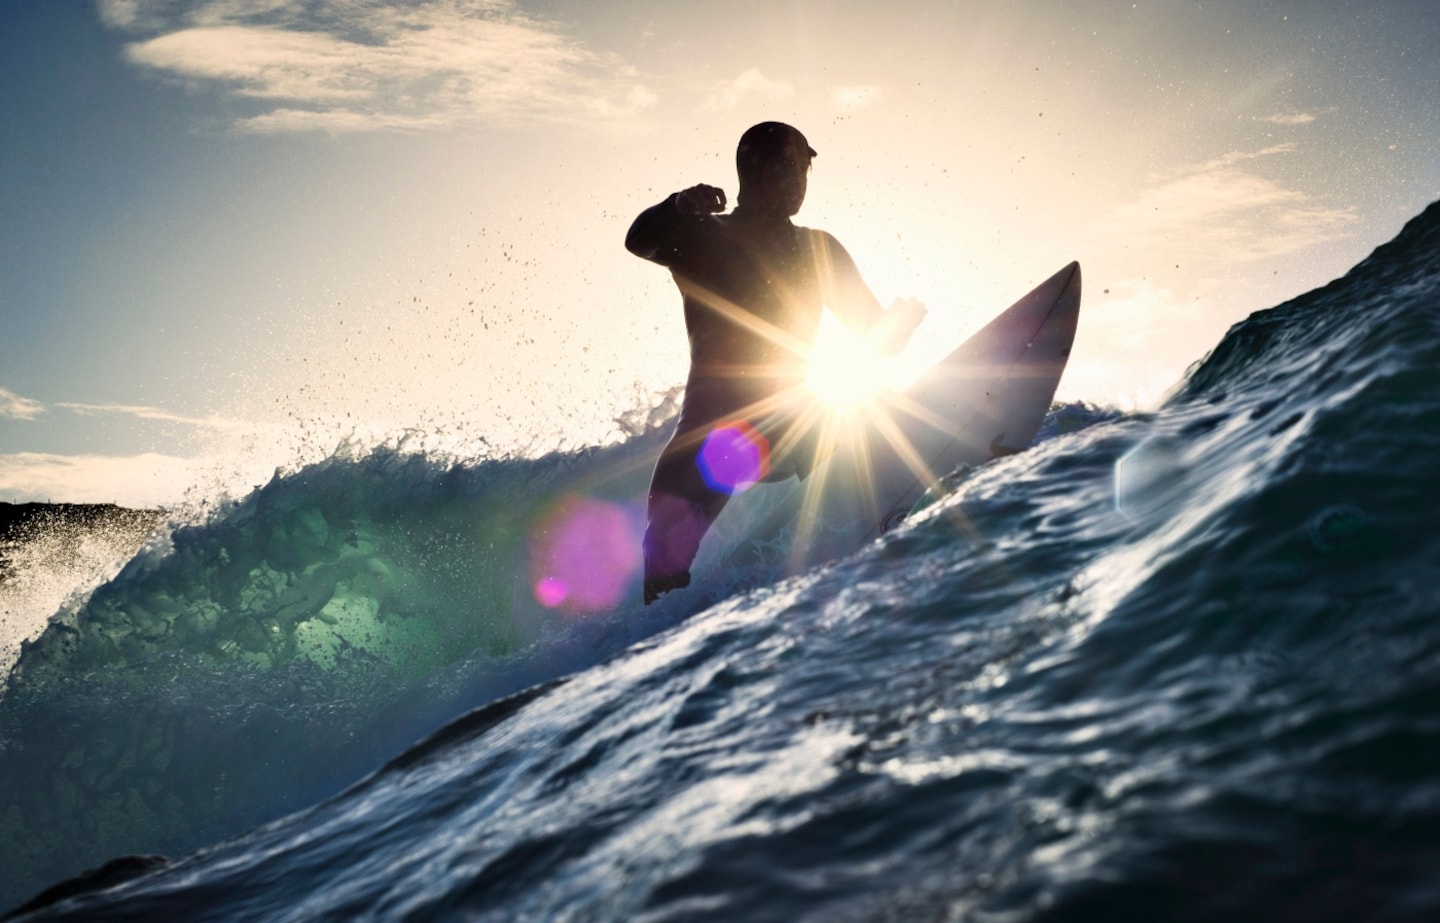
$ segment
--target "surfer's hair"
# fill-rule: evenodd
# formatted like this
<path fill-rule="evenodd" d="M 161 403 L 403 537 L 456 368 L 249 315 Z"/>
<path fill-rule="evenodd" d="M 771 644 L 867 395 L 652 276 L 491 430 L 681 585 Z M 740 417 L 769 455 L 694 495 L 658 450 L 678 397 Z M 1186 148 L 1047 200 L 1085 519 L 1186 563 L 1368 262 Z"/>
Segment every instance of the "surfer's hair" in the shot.
<path fill-rule="evenodd" d="M 754 125 L 742 135 L 736 150 L 736 165 L 741 188 L 758 184 L 765 164 L 777 156 L 802 152 L 812 159 L 817 154 L 799 130 L 785 123 L 770 121 Z"/>

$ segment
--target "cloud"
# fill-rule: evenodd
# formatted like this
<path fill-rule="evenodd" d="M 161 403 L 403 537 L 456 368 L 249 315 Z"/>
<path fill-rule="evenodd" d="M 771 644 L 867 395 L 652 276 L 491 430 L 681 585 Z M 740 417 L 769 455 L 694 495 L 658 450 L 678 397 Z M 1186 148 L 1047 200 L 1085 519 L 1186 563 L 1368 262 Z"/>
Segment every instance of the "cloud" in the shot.
<path fill-rule="evenodd" d="M 794 88 L 789 82 L 773 80 L 765 76 L 759 68 L 750 68 L 732 80 L 724 82 L 710 95 L 702 106 L 703 110 L 725 110 L 734 109 L 742 103 L 757 99 L 763 101 L 777 101 L 790 98 L 794 93 Z"/>
<path fill-rule="evenodd" d="M 217 429 L 231 429 L 246 425 L 242 422 L 216 416 L 196 417 L 179 414 L 158 408 L 141 405 L 101 404 L 63 402 L 53 405 L 86 416 L 105 415 L 123 415 L 145 420 L 180 424 Z"/>
<path fill-rule="evenodd" d="M 1301 113 L 1276 114 L 1258 118 L 1258 121 L 1281 126 L 1296 126 L 1308 124 L 1317 120 L 1319 116 L 1314 113 L 1299 112 Z"/>
<path fill-rule="evenodd" d="M 855 109 L 878 102 L 882 96 L 882 88 L 874 85 L 856 85 L 854 86 L 837 86 L 832 89 L 832 102 L 838 107 L 844 109 Z"/>
<path fill-rule="evenodd" d="M 101 0 L 101 19 L 113 28 L 141 35 L 126 46 L 127 59 L 145 69 L 184 81 L 196 92 L 221 90 L 249 111 L 232 122 L 238 130 L 259 133 L 318 131 L 334 133 L 381 130 L 421 130 L 482 123 L 565 122 L 621 117 L 655 106 L 656 97 L 618 57 L 592 51 L 551 24 L 519 13 L 510 0 L 433 0 L 399 5 L 375 0 L 312 0 L 300 3 L 271 0 L 194 0 Z"/>
<path fill-rule="evenodd" d="M 0 388 L 0 419 L 33 420 L 45 412 L 45 406 L 39 402 L 16 394 L 4 388 Z"/>
<path fill-rule="evenodd" d="M 1120 243 L 1150 248 L 1161 246 L 1224 265 L 1272 258 L 1345 237 L 1359 220 L 1353 208 L 1334 208 L 1306 193 L 1280 184 L 1249 169 L 1252 162 L 1295 152 L 1294 145 L 1284 144 L 1252 152 L 1233 152 L 1205 163 L 1185 167 L 1162 179 L 1141 194 L 1139 198 L 1111 212 L 1101 230 Z"/>
<path fill-rule="evenodd" d="M 143 508 L 173 505 L 180 502 L 195 478 L 194 462 L 187 459 L 152 453 L 129 456 L 105 456 L 91 455 L 69 456 L 40 453 L 0 454 L 0 501 L 15 502 L 41 501 L 83 503 L 117 503 L 124 506 Z"/>
<path fill-rule="evenodd" d="M 1107 281 L 1102 289 L 1088 292 L 1083 322 L 1062 383 L 1059 399 L 1101 400 L 1129 408 L 1151 407 L 1181 378 L 1185 369 L 1198 358 L 1199 351 L 1219 338 L 1233 319 L 1209 310 L 1197 310 L 1195 283 L 1186 282 L 1176 288 L 1138 277 L 1127 277 L 1106 270 L 1118 270 L 1124 265 L 1118 262 L 1108 266 L 1086 266 Z"/>
<path fill-rule="evenodd" d="M 67 410 L 84 416 L 113 415 L 128 416 L 143 420 L 179 424 L 221 430 L 237 428 L 250 425 L 243 422 L 213 415 L 198 417 L 181 414 L 150 406 L 136 405 L 69 402 L 59 402 L 48 406 L 38 401 L 20 396 L 4 388 L 0 388 L 0 419 L 34 420 L 52 408 Z"/>

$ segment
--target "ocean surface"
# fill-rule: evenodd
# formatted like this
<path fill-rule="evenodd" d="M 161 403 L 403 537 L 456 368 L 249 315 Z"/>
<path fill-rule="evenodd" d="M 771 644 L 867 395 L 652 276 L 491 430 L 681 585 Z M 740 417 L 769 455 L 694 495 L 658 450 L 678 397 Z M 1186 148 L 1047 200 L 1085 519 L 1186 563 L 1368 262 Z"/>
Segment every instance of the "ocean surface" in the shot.
<path fill-rule="evenodd" d="M 33 908 L 33 920 L 773 920 L 777 921 L 1440 920 L 1440 203 L 1339 281 L 1238 323 L 1156 411 L 1124 414 L 1082 404 L 1056 407 L 1034 449 L 957 475 L 897 529 L 845 559 L 791 576 L 760 553 L 726 585 L 698 586 L 642 610 L 635 600 L 636 495 L 674 407 L 626 421 L 628 436 L 610 445 L 548 456 L 467 461 L 390 446 L 352 450 L 276 479 L 197 522 L 163 529 L 113 578 L 78 598 L 18 657 L 0 700 L 0 906 L 15 907 L 62 880 L 122 855 L 103 876 Z"/>

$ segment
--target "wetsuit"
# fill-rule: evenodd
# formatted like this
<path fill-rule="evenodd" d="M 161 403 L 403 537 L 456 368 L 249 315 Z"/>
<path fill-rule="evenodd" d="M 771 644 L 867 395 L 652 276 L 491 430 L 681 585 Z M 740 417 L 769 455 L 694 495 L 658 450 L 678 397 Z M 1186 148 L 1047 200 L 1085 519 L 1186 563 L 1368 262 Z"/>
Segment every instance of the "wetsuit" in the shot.
<path fill-rule="evenodd" d="M 683 298 L 691 361 L 684 401 L 676 430 L 656 466 L 649 493 L 644 551 L 646 603 L 670 589 L 686 586 L 702 538 L 731 496 L 731 488 L 716 486 L 697 461 L 705 439 L 718 425 L 743 421 L 767 442 L 769 466 L 754 479 L 775 480 L 794 474 L 805 477 L 814 461 L 814 444 L 801 417 L 810 399 L 804 385 L 808 359 L 826 305 L 851 327 L 866 330 L 885 313 L 862 280 L 851 257 L 830 234 L 794 225 L 788 218 L 746 212 L 743 205 L 730 215 L 682 214 L 676 206 L 677 194 L 639 214 L 625 240 L 630 251 L 669 268 Z"/>

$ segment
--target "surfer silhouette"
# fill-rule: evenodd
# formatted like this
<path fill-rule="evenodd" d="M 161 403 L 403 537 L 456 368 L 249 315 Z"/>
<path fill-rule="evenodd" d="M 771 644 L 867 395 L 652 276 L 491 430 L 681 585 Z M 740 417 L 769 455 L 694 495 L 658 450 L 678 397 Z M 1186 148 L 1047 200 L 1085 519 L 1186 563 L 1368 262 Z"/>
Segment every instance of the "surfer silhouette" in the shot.
<path fill-rule="evenodd" d="M 736 208 L 726 216 L 727 199 L 722 188 L 698 183 L 643 211 L 631 225 L 625 243 L 629 252 L 667 267 L 682 295 L 691 364 L 678 423 L 654 470 L 649 492 L 644 549 L 644 601 L 648 605 L 665 592 L 687 586 L 700 541 L 732 495 L 757 482 L 807 476 L 816 459 L 814 415 L 804 415 L 814 400 L 805 386 L 809 355 L 827 307 L 850 329 L 870 337 L 882 354 L 900 350 L 927 312 L 917 300 L 900 298 L 886 312 L 866 285 L 847 250 L 829 233 L 795 225 L 791 220 L 804 202 L 814 150 L 798 129 L 780 122 L 763 122 L 745 131 L 735 152 L 739 186 Z"/>

